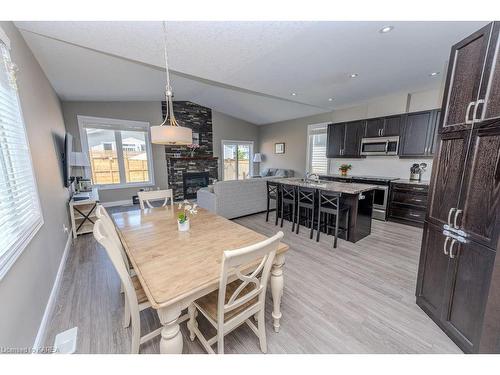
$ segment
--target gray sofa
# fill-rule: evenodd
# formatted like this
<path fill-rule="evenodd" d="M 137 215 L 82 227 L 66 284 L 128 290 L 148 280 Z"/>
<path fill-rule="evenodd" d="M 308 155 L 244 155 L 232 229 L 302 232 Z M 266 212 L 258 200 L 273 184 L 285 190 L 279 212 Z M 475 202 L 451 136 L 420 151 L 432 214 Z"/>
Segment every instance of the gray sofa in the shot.
<path fill-rule="evenodd" d="M 198 190 L 197 195 L 197 204 L 201 207 L 229 219 L 261 212 L 266 210 L 266 198 L 267 194 L 266 181 L 281 176 L 267 176 L 259 178 L 253 178 L 244 180 L 224 181 L 217 182 L 213 185 Z M 271 201 L 271 207 L 274 208 L 274 201 Z"/>
<path fill-rule="evenodd" d="M 260 173 L 260 177 L 293 177 L 294 175 L 294 170 L 275 168 L 266 168 Z"/>

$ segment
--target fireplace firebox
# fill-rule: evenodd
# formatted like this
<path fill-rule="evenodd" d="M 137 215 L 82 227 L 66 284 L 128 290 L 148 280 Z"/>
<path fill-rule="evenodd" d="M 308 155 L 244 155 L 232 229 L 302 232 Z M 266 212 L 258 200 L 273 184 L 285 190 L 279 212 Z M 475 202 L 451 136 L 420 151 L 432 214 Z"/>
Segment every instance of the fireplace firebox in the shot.
<path fill-rule="evenodd" d="M 208 186 L 209 180 L 209 172 L 183 172 L 183 191 L 184 199 L 192 199 L 197 197 L 197 192 L 200 188 Z"/>

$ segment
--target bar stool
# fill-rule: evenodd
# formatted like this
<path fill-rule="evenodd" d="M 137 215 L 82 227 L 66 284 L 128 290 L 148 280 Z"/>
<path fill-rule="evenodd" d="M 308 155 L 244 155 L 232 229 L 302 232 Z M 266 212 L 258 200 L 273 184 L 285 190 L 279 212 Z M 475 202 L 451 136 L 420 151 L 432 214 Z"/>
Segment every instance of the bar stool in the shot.
<path fill-rule="evenodd" d="M 316 240 L 318 243 L 319 240 L 321 229 L 324 225 L 326 234 L 329 228 L 334 228 L 334 248 L 336 248 L 339 231 L 348 233 L 348 228 L 350 212 L 350 207 L 341 207 L 340 198 L 341 194 L 335 192 L 320 190 L 318 190 L 318 213 L 317 236 Z M 345 214 L 345 227 L 341 229 L 339 226 L 339 222 L 341 214 Z M 328 223 L 328 217 L 335 216 L 335 227 Z M 322 213 L 326 214 L 324 222 L 321 220 L 322 216 Z"/>
<path fill-rule="evenodd" d="M 288 218 L 292 221 L 292 233 L 295 229 L 295 211 L 296 203 L 297 191 L 296 187 L 292 185 L 280 184 L 279 195 L 280 193 L 281 209 L 281 222 L 280 226 L 283 227 L 284 213 L 284 208 L 285 204 L 292 206 L 291 215 L 289 210 L 288 214 Z"/>
<path fill-rule="evenodd" d="M 310 239 L 314 238 L 313 237 L 314 227 L 314 218 L 317 190 L 313 188 L 302 187 L 298 187 L 297 194 L 297 223 L 296 234 L 299 234 L 301 208 L 305 208 L 307 210 L 306 217 L 306 221 L 307 225 L 310 229 Z"/>
<path fill-rule="evenodd" d="M 279 224 L 278 223 L 278 208 L 279 184 L 275 182 L 270 181 L 266 181 L 267 189 L 267 202 L 266 217 L 266 221 L 267 223 L 269 219 L 270 205 L 270 201 L 273 200 L 275 201 L 275 215 L 276 213 L 275 221 L 275 225 Z"/>

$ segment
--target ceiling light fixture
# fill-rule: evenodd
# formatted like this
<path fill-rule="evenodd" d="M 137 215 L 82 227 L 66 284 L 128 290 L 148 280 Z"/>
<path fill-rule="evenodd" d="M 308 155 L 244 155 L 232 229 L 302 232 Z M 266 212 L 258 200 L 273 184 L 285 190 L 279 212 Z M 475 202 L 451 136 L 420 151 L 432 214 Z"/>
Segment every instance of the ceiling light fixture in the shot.
<path fill-rule="evenodd" d="M 390 25 L 386 26 L 385 26 L 378 31 L 381 33 L 387 33 L 393 30 L 394 28 L 394 26 L 388 26 Z"/>
<path fill-rule="evenodd" d="M 329 102 L 333 101 L 333 98 L 328 98 L 328 101 L 331 101 Z"/>
<path fill-rule="evenodd" d="M 350 73 L 350 78 L 354 78 L 358 77 L 358 74 L 356 73 L 352 73 L 351 75 Z"/>
<path fill-rule="evenodd" d="M 296 96 L 297 94 L 294 92 L 291 93 L 292 96 Z"/>
<path fill-rule="evenodd" d="M 436 76 L 440 74 L 440 72 L 433 72 L 429 74 L 431 77 Z"/>
<path fill-rule="evenodd" d="M 164 52 L 166 75 L 166 86 L 165 90 L 166 102 L 166 114 L 163 123 L 158 126 L 151 126 L 151 139 L 153 144 L 174 145 L 187 145 L 193 143 L 192 133 L 192 129 L 185 127 L 179 126 L 175 118 L 172 99 L 173 97 L 173 91 L 170 82 L 167 51 L 166 26 L 166 22 L 163 20 L 164 48 Z"/>

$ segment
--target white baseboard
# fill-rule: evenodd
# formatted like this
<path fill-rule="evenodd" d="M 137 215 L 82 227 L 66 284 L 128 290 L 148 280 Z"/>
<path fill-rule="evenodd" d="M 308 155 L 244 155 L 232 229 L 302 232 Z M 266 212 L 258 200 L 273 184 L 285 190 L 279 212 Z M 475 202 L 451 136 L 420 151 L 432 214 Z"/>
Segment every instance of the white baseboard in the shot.
<path fill-rule="evenodd" d="M 33 344 L 33 348 L 38 348 L 43 345 L 44 340 L 48 321 L 53 310 L 55 301 L 58 294 L 63 272 L 65 268 L 66 261 L 72 241 L 72 230 L 70 229 L 68 233 L 68 237 L 54 282 L 40 325 L 38 330 L 37 335 Z"/>
<path fill-rule="evenodd" d="M 130 199 L 126 200 L 117 201 L 109 202 L 101 202 L 102 206 L 107 207 L 111 207 L 127 205 L 132 205 L 132 200 Z"/>

